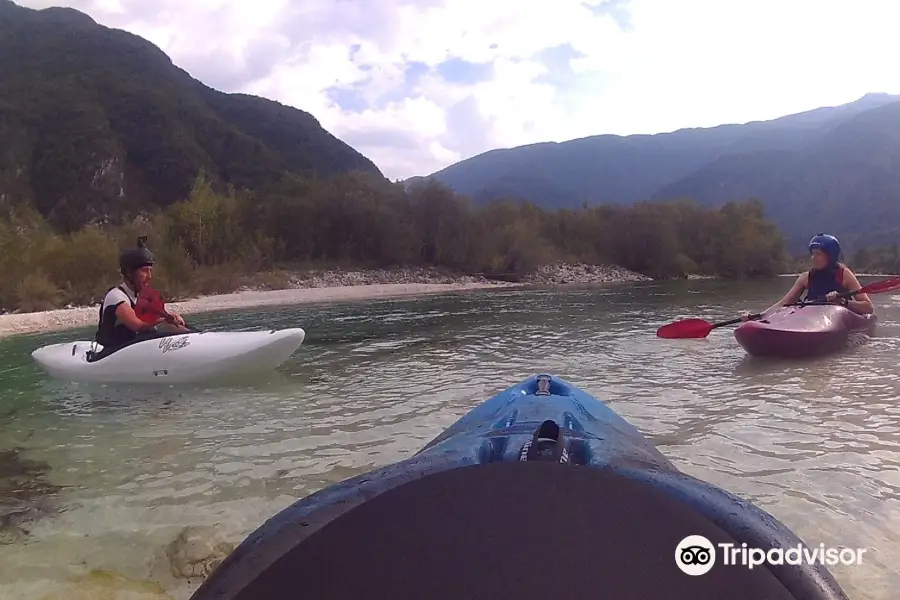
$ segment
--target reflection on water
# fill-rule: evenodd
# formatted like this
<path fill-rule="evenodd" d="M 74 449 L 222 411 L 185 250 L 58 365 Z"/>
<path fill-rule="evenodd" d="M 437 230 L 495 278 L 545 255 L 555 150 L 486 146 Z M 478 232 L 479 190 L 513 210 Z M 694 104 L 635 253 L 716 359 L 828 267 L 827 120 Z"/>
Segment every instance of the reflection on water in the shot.
<path fill-rule="evenodd" d="M 72 332 L 0 341 L 0 450 L 17 447 L 29 458 L 51 464 L 50 481 L 60 487 L 61 512 L 30 520 L 27 540 L 0 546 L 0 587 L 1 598 L 42 598 L 60 582 L 95 569 L 109 570 L 139 581 L 151 577 L 153 557 L 186 525 L 219 524 L 235 542 L 297 498 L 363 471 L 410 456 L 475 404 L 536 371 L 554 371 L 601 398 L 648 435 L 683 470 L 758 502 L 810 543 L 870 548 L 861 567 L 836 567 L 835 574 L 853 598 L 892 600 L 900 580 L 895 567 L 900 557 L 900 406 L 900 373 L 896 358 L 900 343 L 900 297 L 877 297 L 880 337 L 841 356 L 796 363 L 755 361 L 745 357 L 728 330 L 716 330 L 705 340 L 657 340 L 656 327 L 679 317 L 729 318 L 742 309 L 769 305 L 789 283 L 786 279 L 762 287 L 706 282 L 652 283 L 623 288 L 488 292 L 469 295 L 322 307 L 299 307 L 207 315 L 197 321 L 203 328 L 305 327 L 309 336 L 300 351 L 280 370 L 235 384 L 163 388 L 77 384 L 49 380 L 34 369 L 26 352 L 48 342 L 72 338 Z M 182 583 L 170 595 L 187 598 L 191 589 Z"/>

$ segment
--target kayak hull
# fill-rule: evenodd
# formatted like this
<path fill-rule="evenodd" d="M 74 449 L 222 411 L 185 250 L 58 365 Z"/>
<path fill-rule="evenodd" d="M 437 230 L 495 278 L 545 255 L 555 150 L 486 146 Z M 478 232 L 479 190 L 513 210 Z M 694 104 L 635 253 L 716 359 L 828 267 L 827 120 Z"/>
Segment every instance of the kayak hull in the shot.
<path fill-rule="evenodd" d="M 734 335 L 737 341 L 748 354 L 755 357 L 792 359 L 811 358 L 833 354 L 850 347 L 858 346 L 874 333 L 877 321 L 874 315 L 859 315 L 843 307 L 835 305 L 808 305 L 786 307 L 776 311 L 763 320 L 745 322 L 735 329 Z"/>
<path fill-rule="evenodd" d="M 300 328 L 256 332 L 204 332 L 164 336 L 140 341 L 121 348 L 106 356 L 92 362 L 88 360 L 88 352 L 102 350 L 102 347 L 85 340 L 44 346 L 32 352 L 32 357 L 39 367 L 52 377 L 71 381 L 117 383 L 188 383 L 249 374 L 274 369 L 286 361 L 301 345 L 305 338 L 305 331 Z"/>
<path fill-rule="evenodd" d="M 331 486 L 300 500 L 272 518 L 249 536 L 196 591 L 191 600 L 241 600 L 294 597 L 299 589 L 309 598 L 428 598 L 432 600 L 469 597 L 545 598 L 565 586 L 563 597 L 589 597 L 598 589 L 609 590 L 609 598 L 678 600 L 699 597 L 762 598 L 804 600 L 847 600 L 825 567 L 783 565 L 752 569 L 725 568 L 703 577 L 685 577 L 673 560 L 678 542 L 692 533 L 758 548 L 789 548 L 802 543 L 790 530 L 759 508 L 710 484 L 682 473 L 633 427 L 603 403 L 562 379 L 544 375 L 531 377 L 480 404 L 410 458 Z M 554 426 L 564 448 L 552 462 L 537 462 L 530 452 Z"/>

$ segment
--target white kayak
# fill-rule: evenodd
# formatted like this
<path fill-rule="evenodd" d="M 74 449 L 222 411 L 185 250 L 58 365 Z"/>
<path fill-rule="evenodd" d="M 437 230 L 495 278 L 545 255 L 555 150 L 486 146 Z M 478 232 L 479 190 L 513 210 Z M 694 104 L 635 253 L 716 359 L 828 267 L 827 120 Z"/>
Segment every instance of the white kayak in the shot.
<path fill-rule="evenodd" d="M 53 377 L 74 381 L 133 383 L 179 383 L 203 381 L 274 369 L 286 361 L 301 345 L 305 337 L 305 331 L 299 328 L 256 332 L 203 332 L 165 336 L 132 343 L 96 360 L 89 361 L 89 352 L 98 353 L 103 348 L 91 341 L 78 341 L 44 346 L 32 352 L 32 357 L 43 370 Z"/>

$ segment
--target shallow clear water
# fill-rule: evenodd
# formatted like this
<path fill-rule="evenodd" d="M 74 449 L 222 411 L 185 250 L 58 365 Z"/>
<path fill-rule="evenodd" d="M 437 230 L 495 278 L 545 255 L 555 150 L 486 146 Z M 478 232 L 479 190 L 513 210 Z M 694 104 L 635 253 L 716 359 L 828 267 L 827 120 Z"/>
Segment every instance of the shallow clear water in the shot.
<path fill-rule="evenodd" d="M 791 284 L 784 279 L 761 285 L 687 282 L 600 288 L 486 292 L 419 299 L 220 313 L 200 316 L 197 324 L 206 328 L 305 327 L 309 337 L 297 354 L 277 372 L 227 385 L 158 388 L 65 383 L 48 379 L 31 364 L 28 351 L 50 342 L 89 337 L 88 330 L 0 340 L 0 449 L 21 448 L 23 457 L 49 463 L 48 481 L 63 487 L 55 501 L 61 510 L 32 523 L 28 539 L 0 546 L 0 598 L 42 598 L 59 583 L 92 569 L 108 569 L 138 580 L 152 579 L 159 552 L 186 525 L 219 524 L 235 542 L 294 500 L 335 482 L 411 455 L 478 402 L 535 372 L 555 372 L 602 399 L 648 435 L 680 469 L 755 501 L 798 533 L 807 543 L 869 548 L 862 565 L 833 569 L 852 599 L 893 600 L 900 580 L 900 406 L 900 297 L 878 296 L 879 337 L 840 356 L 795 364 L 747 359 L 728 329 L 715 331 L 704 341 L 657 340 L 655 328 L 679 317 L 729 318 L 741 309 L 765 308 Z M 190 587 L 167 588 L 174 598 L 189 596 Z"/>

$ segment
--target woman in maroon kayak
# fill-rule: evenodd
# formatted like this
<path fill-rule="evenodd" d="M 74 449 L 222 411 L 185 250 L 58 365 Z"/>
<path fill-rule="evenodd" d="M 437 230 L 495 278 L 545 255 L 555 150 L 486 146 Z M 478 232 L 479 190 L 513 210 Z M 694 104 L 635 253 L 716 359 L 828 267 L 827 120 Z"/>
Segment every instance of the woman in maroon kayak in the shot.
<path fill-rule="evenodd" d="M 811 254 L 812 268 L 799 276 L 788 293 L 780 300 L 765 311 L 764 315 L 774 310 L 797 302 L 805 292 L 805 300 L 831 302 L 841 305 L 858 314 L 872 314 L 875 310 L 867 294 L 858 294 L 852 300 L 840 297 L 843 293 L 858 290 L 862 287 L 854 273 L 840 261 L 841 249 L 838 239 L 832 235 L 818 234 L 809 242 L 809 250 Z M 741 316 L 742 320 L 748 320 L 750 313 L 745 311 Z"/>

